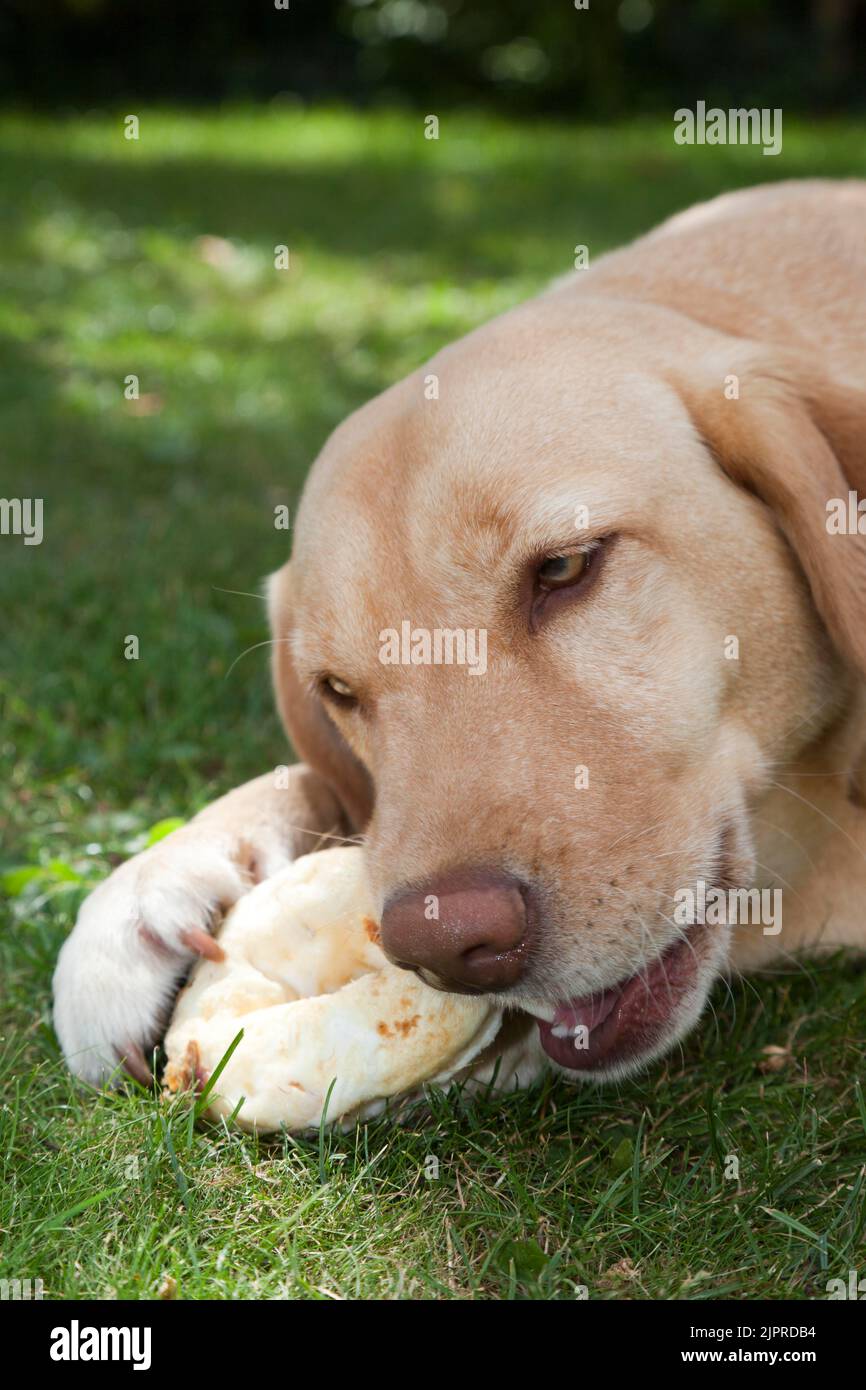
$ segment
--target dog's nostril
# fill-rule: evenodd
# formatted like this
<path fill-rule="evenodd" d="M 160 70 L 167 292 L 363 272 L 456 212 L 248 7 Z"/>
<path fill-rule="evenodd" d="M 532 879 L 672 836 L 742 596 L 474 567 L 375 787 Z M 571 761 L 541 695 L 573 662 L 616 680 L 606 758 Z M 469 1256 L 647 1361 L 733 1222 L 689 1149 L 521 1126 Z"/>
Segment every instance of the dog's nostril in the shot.
<path fill-rule="evenodd" d="M 525 940 L 523 928 L 524 923 L 520 922 L 520 934 L 488 944 L 484 943 L 471 947 L 464 952 L 464 958 L 468 964 L 486 963 L 493 958 L 508 954 L 519 952 L 523 947 Z"/>
<path fill-rule="evenodd" d="M 456 993 L 468 995 L 478 995 L 484 992 L 479 987 L 443 978 L 421 967 L 416 969 L 416 973 L 421 980 L 430 987 L 440 992 Z"/>

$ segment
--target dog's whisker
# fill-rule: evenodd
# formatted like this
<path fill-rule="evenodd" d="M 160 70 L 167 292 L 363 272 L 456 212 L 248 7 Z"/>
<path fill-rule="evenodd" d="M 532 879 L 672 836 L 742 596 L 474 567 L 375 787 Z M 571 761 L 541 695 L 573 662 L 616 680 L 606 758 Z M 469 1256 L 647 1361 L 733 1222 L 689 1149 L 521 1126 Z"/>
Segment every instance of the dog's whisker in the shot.
<path fill-rule="evenodd" d="M 791 762 L 774 762 L 774 769 L 783 775 L 789 777 L 812 778 L 819 778 L 851 776 L 859 770 L 856 765 L 847 769 L 812 772 L 783 771 L 784 768 L 796 768 L 796 761 L 792 760 Z"/>
<path fill-rule="evenodd" d="M 789 738 L 803 727 L 814 721 L 827 707 L 833 701 L 835 697 L 831 695 L 825 698 L 818 706 L 801 719 L 794 725 L 788 729 L 783 731 L 768 743 L 768 748 L 772 748 L 778 743 Z"/>
<path fill-rule="evenodd" d="M 289 637 L 267 639 L 252 645 L 240 653 L 231 664 L 225 674 L 224 680 L 228 678 L 232 671 L 241 659 L 247 654 L 262 647 L 268 646 L 290 641 Z"/>
<path fill-rule="evenodd" d="M 629 843 L 645 834 L 650 833 L 652 830 L 660 828 L 664 823 L 664 817 L 662 819 L 635 831 L 627 832 L 616 839 L 616 840 L 606 847 L 605 853 L 609 853 L 615 848 L 624 843 Z"/>
<path fill-rule="evenodd" d="M 768 828 L 781 835 L 795 845 L 804 856 L 812 868 L 816 868 L 815 862 L 810 856 L 806 847 L 799 839 L 782 827 L 762 817 L 755 815 L 752 819 L 757 824 L 765 825 Z"/>
<path fill-rule="evenodd" d="M 246 591 L 242 591 L 215 585 L 210 586 L 213 591 L 240 596 L 245 596 L 250 597 L 261 603 L 265 602 L 264 597 L 261 593 L 257 594 Z"/>
<path fill-rule="evenodd" d="M 303 826 L 288 823 L 285 828 L 295 834 L 301 835 L 305 834 L 315 837 L 317 841 L 332 841 L 340 845 L 349 846 L 358 846 L 363 844 L 364 840 L 363 835 L 342 836 L 334 832 L 327 832 Z"/>
<path fill-rule="evenodd" d="M 861 845 L 836 821 L 813 802 L 793 789 L 786 787 L 780 782 L 772 780 L 771 785 L 786 793 L 818 814 L 824 821 L 841 834 L 856 851 L 859 857 L 866 863 L 866 853 Z"/>

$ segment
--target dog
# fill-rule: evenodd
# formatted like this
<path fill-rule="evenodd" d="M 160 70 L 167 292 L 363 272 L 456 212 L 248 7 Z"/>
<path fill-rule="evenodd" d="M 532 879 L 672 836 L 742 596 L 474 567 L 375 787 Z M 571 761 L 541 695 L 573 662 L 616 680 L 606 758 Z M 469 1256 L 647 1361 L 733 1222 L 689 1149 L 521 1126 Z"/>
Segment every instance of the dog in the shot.
<path fill-rule="evenodd" d="M 197 954 L 214 954 L 213 923 L 250 885 L 331 838 L 362 837 L 386 954 L 439 989 L 491 993 L 512 1021 L 498 1049 L 498 1084 L 526 1085 L 548 1066 L 577 1081 L 621 1078 L 661 1056 L 696 1023 L 718 978 L 815 952 L 866 945 L 866 421 L 866 181 L 802 181 L 752 188 L 694 207 L 453 344 L 339 425 L 310 471 L 296 520 L 292 560 L 268 584 L 276 700 L 300 762 L 282 779 L 271 772 L 226 795 L 158 844 L 118 868 L 84 903 L 54 976 L 55 1028 L 72 1072 L 93 1084 L 118 1078 L 121 1063 L 144 1082 L 178 983 Z M 757 889 L 782 894 L 783 921 L 708 920 L 679 906 L 702 885 L 717 895 Z"/>

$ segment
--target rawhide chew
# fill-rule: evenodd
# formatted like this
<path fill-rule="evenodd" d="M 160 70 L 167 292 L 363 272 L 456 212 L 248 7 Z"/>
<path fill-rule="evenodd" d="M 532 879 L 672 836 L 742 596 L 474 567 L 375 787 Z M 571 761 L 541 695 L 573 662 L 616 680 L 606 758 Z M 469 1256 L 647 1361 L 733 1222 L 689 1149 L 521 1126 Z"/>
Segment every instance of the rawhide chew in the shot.
<path fill-rule="evenodd" d="M 381 951 L 360 847 L 339 847 L 306 855 L 241 898 L 226 917 L 218 936 L 223 960 L 201 959 L 179 996 L 165 1041 L 168 1060 L 164 1079 L 169 1091 L 203 1088 L 241 1028 L 244 1035 L 216 1081 L 207 1109 L 211 1116 L 233 1116 L 244 1129 L 266 1132 L 284 1127 L 291 1132 L 318 1129 L 327 1098 L 326 1122 L 346 1123 L 381 1112 L 389 1098 L 409 1096 L 428 1080 L 444 1086 L 496 1036 L 502 1015 L 482 996 L 447 994 L 428 987 L 412 973 L 393 966 Z"/>

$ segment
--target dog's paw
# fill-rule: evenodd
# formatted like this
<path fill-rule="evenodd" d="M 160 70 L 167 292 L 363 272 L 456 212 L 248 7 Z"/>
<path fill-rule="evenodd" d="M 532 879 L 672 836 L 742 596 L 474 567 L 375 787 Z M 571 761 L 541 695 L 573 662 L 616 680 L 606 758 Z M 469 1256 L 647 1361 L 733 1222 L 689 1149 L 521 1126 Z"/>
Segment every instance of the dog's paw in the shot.
<path fill-rule="evenodd" d="M 291 858 L 273 845 L 251 848 L 190 825 L 122 865 L 83 902 L 75 928 L 61 950 L 54 977 L 54 1023 L 68 1066 L 77 1077 L 92 1083 L 119 1082 L 125 1069 L 147 1085 L 151 1082 L 149 1055 L 162 1036 L 178 986 L 199 954 L 219 959 L 222 952 L 210 933 L 225 911 L 259 878 L 274 872 Z"/>

